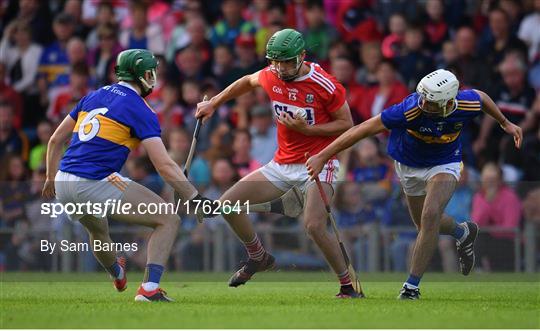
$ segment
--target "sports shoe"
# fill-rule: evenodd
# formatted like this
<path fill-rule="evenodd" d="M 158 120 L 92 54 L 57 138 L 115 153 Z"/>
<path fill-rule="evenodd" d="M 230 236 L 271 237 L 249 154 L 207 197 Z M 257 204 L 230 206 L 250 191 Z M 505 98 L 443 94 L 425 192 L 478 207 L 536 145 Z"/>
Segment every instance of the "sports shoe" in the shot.
<path fill-rule="evenodd" d="M 469 233 L 465 239 L 462 243 L 456 241 L 457 251 L 459 259 L 460 268 L 463 275 L 468 275 L 475 265 L 475 261 L 474 244 L 476 240 L 478 235 L 479 229 L 478 225 L 472 222 L 467 222 L 466 224 L 468 228 Z"/>
<path fill-rule="evenodd" d="M 250 259 L 247 262 L 243 261 L 241 262 L 239 270 L 233 274 L 229 281 L 229 287 L 237 287 L 244 284 L 257 272 L 269 270 L 275 268 L 275 258 L 268 253 L 266 253 L 261 261 Z"/>
<path fill-rule="evenodd" d="M 397 299 L 402 300 L 416 300 L 420 299 L 420 292 L 418 288 L 413 289 L 408 287 L 405 284 L 401 290 L 400 289 L 400 293 L 397 298 Z"/>
<path fill-rule="evenodd" d="M 143 287 L 141 286 L 140 286 L 135 297 L 135 301 L 148 302 L 155 301 L 166 302 L 170 302 L 174 301 L 174 300 L 168 297 L 166 292 L 163 289 L 159 288 L 155 289 L 157 290 L 149 291 L 145 291 Z"/>
<path fill-rule="evenodd" d="M 365 296 L 361 291 L 360 293 L 356 292 L 352 286 L 353 285 L 350 285 L 346 286 L 342 286 L 340 287 L 340 291 L 335 297 L 340 299 L 359 298 L 365 298 Z"/>
<path fill-rule="evenodd" d="M 127 289 L 127 279 L 126 262 L 126 258 L 122 256 L 117 258 L 117 263 L 121 266 L 123 273 L 123 277 L 122 279 L 118 279 L 113 277 L 113 285 L 115 289 L 119 292 L 122 292 Z"/>

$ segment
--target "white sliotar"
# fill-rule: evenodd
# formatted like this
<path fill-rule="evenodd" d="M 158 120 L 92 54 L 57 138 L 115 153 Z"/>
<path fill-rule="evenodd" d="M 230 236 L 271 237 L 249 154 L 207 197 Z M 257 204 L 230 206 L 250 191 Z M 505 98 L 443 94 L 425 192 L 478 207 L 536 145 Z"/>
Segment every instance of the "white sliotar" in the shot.
<path fill-rule="evenodd" d="M 307 119 L 307 111 L 303 108 L 297 108 L 295 111 L 295 118 L 302 118 L 305 122 Z"/>

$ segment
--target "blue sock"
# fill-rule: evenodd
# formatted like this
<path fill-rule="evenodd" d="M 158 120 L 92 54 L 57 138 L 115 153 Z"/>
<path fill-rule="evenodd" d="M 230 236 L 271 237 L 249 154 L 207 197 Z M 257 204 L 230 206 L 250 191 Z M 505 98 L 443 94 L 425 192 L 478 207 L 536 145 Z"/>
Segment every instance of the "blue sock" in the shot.
<path fill-rule="evenodd" d="M 145 282 L 149 282 L 159 284 L 160 280 L 161 277 L 164 271 L 164 266 L 159 265 L 155 264 L 148 264 L 146 265 L 145 274 Z"/>
<path fill-rule="evenodd" d="M 418 287 L 421 279 L 421 277 L 410 274 L 405 284 L 410 285 L 411 285 L 416 288 Z"/>
<path fill-rule="evenodd" d="M 454 221 L 456 226 L 455 227 L 454 231 L 452 233 L 453 238 L 454 238 L 459 241 L 462 239 L 465 233 L 465 230 L 463 226 L 462 226 L 458 223 Z"/>
<path fill-rule="evenodd" d="M 106 268 L 106 269 L 109 273 L 109 274 L 115 278 L 118 278 L 120 275 L 121 271 L 121 267 L 118 262 L 114 262 L 111 266 Z"/>

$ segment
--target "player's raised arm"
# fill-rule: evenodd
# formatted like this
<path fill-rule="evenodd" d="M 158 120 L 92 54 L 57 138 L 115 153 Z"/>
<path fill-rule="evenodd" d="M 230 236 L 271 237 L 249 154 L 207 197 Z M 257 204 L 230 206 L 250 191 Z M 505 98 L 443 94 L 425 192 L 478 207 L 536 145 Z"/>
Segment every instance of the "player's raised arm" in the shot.
<path fill-rule="evenodd" d="M 320 152 L 307 160 L 306 165 L 310 178 L 313 179 L 319 174 L 325 164 L 331 157 L 353 145 L 360 140 L 378 133 L 386 129 L 381 119 L 381 115 L 378 115 L 364 122 L 349 129 Z"/>
<path fill-rule="evenodd" d="M 142 143 L 147 152 L 150 159 L 160 176 L 178 192 L 184 201 L 191 200 L 198 196 L 198 190 L 189 182 L 180 168 L 170 157 L 160 137 L 152 137 L 142 141 Z"/>
<path fill-rule="evenodd" d="M 516 148 L 520 148 L 523 136 L 522 129 L 518 126 L 509 121 L 504 115 L 499 108 L 491 98 L 484 92 L 479 90 L 475 90 L 480 96 L 483 107 L 482 108 L 483 111 L 496 121 L 497 121 L 503 130 L 508 134 L 513 136 Z M 484 127 L 480 134 L 480 139 L 486 139 L 482 137 L 489 133 L 485 127 Z M 491 131 L 491 126 L 489 126 L 489 131 Z"/>
<path fill-rule="evenodd" d="M 203 101 L 197 104 L 197 110 L 195 116 L 198 118 L 203 117 L 203 123 L 211 117 L 216 109 L 220 107 L 223 103 L 236 98 L 250 91 L 259 86 L 259 71 L 252 74 L 246 75 L 240 78 L 231 84 L 216 96 L 207 101 Z"/>
<path fill-rule="evenodd" d="M 55 196 L 54 177 L 58 170 L 58 165 L 62 156 L 62 152 L 64 144 L 72 134 L 74 128 L 76 123 L 69 114 L 60 124 L 51 137 L 48 143 L 46 155 L 46 180 L 41 194 L 46 198 L 52 198 Z"/>

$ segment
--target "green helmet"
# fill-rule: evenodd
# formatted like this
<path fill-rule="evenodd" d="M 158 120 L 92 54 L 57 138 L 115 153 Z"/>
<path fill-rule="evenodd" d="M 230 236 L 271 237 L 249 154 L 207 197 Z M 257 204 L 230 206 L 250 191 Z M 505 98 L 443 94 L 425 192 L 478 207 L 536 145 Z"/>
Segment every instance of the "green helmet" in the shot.
<path fill-rule="evenodd" d="M 131 81 L 137 83 L 141 88 L 141 95 L 144 97 L 152 92 L 156 82 L 156 70 L 158 62 L 153 53 L 145 49 L 128 49 L 118 54 L 117 59 L 117 64 L 115 68 L 116 77 L 120 81 Z M 148 82 L 145 77 L 145 72 L 150 72 L 153 78 L 151 82 Z"/>
<path fill-rule="evenodd" d="M 293 74 L 286 74 L 274 68 L 273 69 L 282 80 L 292 80 L 297 76 L 303 61 L 302 61 L 301 56 L 305 48 L 305 42 L 301 33 L 293 29 L 284 29 L 274 33 L 269 40 L 266 47 L 266 58 L 271 61 L 286 61 L 296 59 L 296 63 Z"/>

